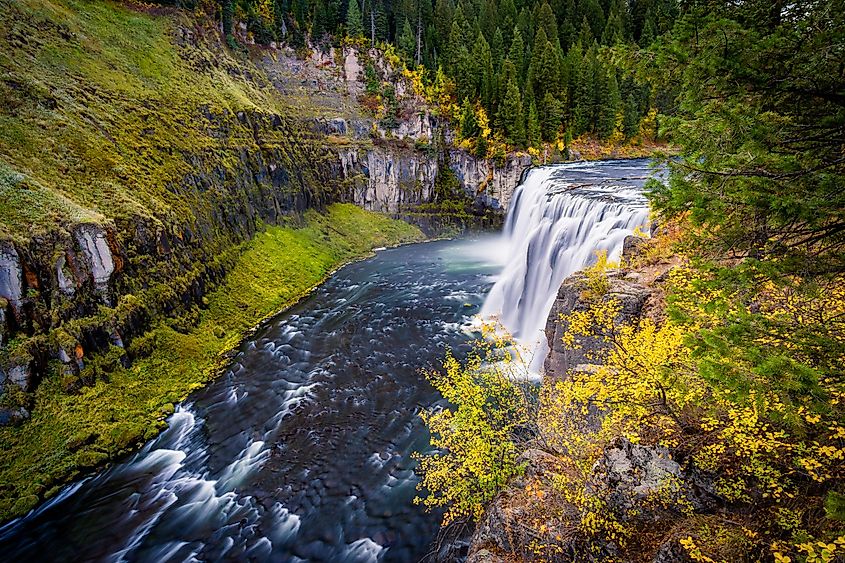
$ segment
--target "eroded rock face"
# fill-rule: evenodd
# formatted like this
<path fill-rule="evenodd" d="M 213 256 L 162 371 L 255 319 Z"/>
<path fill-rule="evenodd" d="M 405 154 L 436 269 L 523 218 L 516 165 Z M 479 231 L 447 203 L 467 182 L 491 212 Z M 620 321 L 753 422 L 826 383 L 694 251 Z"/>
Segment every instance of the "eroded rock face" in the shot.
<path fill-rule="evenodd" d="M 14 246 L 8 243 L 2 243 L 0 246 L 0 297 L 4 298 L 14 307 L 20 306 L 23 296 L 23 278 L 19 255 Z"/>
<path fill-rule="evenodd" d="M 425 156 L 415 152 L 397 154 L 392 149 L 379 147 L 362 154 L 354 149 L 340 151 L 339 156 L 343 177 L 352 183 L 350 187 L 352 202 L 366 209 L 383 212 L 395 213 L 407 207 L 432 201 L 434 183 L 438 170 L 436 158 Z"/>
<path fill-rule="evenodd" d="M 80 248 L 86 259 L 91 269 L 91 273 L 97 291 L 104 291 L 108 289 L 108 285 L 115 268 L 115 263 L 106 238 L 106 232 L 100 227 L 91 223 L 78 227 L 75 236 Z"/>
<path fill-rule="evenodd" d="M 584 297 L 587 279 L 584 274 L 577 273 L 565 280 L 561 286 L 548 318 L 545 331 L 550 351 L 544 363 L 545 377 L 563 379 L 569 371 L 593 362 L 589 357 L 606 347 L 605 343 L 598 338 L 590 337 L 579 339 L 580 348 L 574 349 L 564 346 L 562 338 L 567 329 L 566 321 L 561 321 L 561 315 L 565 316 L 575 311 L 584 311 L 589 307 L 589 303 Z M 609 291 L 603 296 L 604 300 L 617 300 L 620 305 L 620 311 L 616 319 L 616 323 L 623 324 L 634 322 L 639 318 L 646 303 L 652 292 L 649 288 L 628 279 L 618 272 L 608 274 L 610 285 Z"/>
<path fill-rule="evenodd" d="M 533 164 L 529 155 L 509 155 L 502 167 L 498 166 L 491 160 L 479 159 L 462 150 L 452 150 L 449 154 L 451 167 L 465 191 L 473 197 L 481 196 L 485 203 L 491 207 L 506 210 L 515 189 L 518 185 L 525 170 Z"/>
<path fill-rule="evenodd" d="M 76 284 L 72 273 L 69 269 L 67 264 L 66 255 L 61 255 L 57 261 L 56 266 L 56 274 L 58 286 L 61 292 L 69 296 L 73 296 L 76 291 Z"/>

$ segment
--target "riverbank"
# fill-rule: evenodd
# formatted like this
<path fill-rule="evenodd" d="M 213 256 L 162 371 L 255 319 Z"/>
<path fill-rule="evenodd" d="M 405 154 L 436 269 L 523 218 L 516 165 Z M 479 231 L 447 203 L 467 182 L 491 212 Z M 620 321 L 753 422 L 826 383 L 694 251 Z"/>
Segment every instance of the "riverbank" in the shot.
<path fill-rule="evenodd" d="M 108 354 L 95 366 L 96 384 L 69 395 L 63 389 L 58 364 L 36 391 L 32 418 L 20 427 L 0 429 L 0 448 L 4 451 L 0 473 L 0 521 L 24 514 L 41 501 L 54 495 L 63 485 L 123 455 L 158 434 L 166 425 L 164 419 L 173 412 L 174 405 L 212 378 L 227 361 L 228 354 L 258 322 L 296 303 L 342 264 L 368 255 L 374 248 L 422 240 L 422 232 L 410 225 L 346 204 L 334 204 L 323 213 L 312 210 L 282 226 L 269 226 L 246 244 L 228 276 L 217 289 L 207 295 L 201 308 L 193 308 L 180 318 L 162 320 L 129 346 L 128 353 L 139 357 L 127 368 Z"/>

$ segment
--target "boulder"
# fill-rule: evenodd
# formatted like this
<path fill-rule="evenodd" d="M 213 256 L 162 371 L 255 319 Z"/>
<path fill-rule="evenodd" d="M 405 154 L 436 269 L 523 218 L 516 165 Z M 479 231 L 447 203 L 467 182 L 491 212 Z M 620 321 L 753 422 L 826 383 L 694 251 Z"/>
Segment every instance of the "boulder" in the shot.
<path fill-rule="evenodd" d="M 677 510 L 664 507 L 687 506 L 697 513 L 709 510 L 716 506 L 712 482 L 700 473 L 683 469 L 666 448 L 640 445 L 620 437 L 609 446 L 593 467 L 587 493 L 598 495 L 607 502 L 609 508 L 624 520 L 641 520 L 656 521 L 662 518 L 677 516 Z"/>
<path fill-rule="evenodd" d="M 106 291 L 112 274 L 115 269 L 115 265 L 111 250 L 108 244 L 105 231 L 97 225 L 91 224 L 83 224 L 77 228 L 75 235 L 77 242 L 91 269 L 91 274 L 95 287 L 99 291 Z"/>
<path fill-rule="evenodd" d="M 623 241 L 622 256 L 623 260 L 629 260 L 638 254 L 648 239 L 637 235 L 627 235 Z"/>

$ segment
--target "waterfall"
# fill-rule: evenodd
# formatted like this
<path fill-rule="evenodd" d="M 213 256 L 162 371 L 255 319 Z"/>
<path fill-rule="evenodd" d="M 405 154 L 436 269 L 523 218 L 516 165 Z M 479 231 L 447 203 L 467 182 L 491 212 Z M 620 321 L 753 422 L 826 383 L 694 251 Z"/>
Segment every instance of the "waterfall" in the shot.
<path fill-rule="evenodd" d="M 482 318 L 494 318 L 524 347 L 533 353 L 530 371 L 539 372 L 547 352 L 544 328 L 558 290 L 564 278 L 596 261 L 596 251 L 605 250 L 612 261 L 620 257 L 624 238 L 647 223 L 649 210 L 641 188 L 650 172 L 646 161 L 605 161 L 546 166 L 530 170 L 515 191 L 506 220 L 499 252 L 505 253 L 505 267 L 489 294 L 481 312 Z"/>

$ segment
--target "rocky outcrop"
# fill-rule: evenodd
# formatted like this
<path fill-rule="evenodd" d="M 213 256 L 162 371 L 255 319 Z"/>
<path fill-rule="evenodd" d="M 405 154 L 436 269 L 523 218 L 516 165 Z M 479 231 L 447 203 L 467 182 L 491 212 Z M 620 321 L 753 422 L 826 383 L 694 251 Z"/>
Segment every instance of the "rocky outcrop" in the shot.
<path fill-rule="evenodd" d="M 301 59 L 290 49 L 282 49 L 261 62 L 277 89 L 286 94 L 307 100 L 300 109 L 307 128 L 315 135 L 330 137 L 337 145 L 338 172 L 347 182 L 346 199 L 369 209 L 394 213 L 408 210 L 412 206 L 432 202 L 439 163 L 448 162 L 465 194 L 480 205 L 504 211 L 525 169 L 533 164 L 528 154 L 510 155 L 501 163 L 486 159 L 479 159 L 462 150 L 448 148 L 452 135 L 447 125 L 433 116 L 424 99 L 416 94 L 407 78 L 392 68 L 381 52 L 375 49 L 363 50 L 348 46 L 339 51 L 331 47 L 325 51 L 315 48 L 309 58 Z M 392 84 L 396 101 L 395 114 L 388 119 L 377 119 L 356 103 L 367 96 L 366 67 L 370 67 L 379 83 Z"/>
<path fill-rule="evenodd" d="M 7 242 L 0 244 L 0 297 L 4 298 L 13 307 L 19 307 L 23 297 L 23 278 L 19 255 L 13 245 Z"/>
<path fill-rule="evenodd" d="M 14 334 L 14 345 L 0 350 L 0 395 L 13 386 L 29 393 L 45 374 L 49 360 L 59 360 L 70 390 L 89 359 L 114 347 L 122 348 L 145 331 L 153 319 L 173 315 L 202 304 L 202 296 L 223 276 L 236 255 L 238 244 L 252 237 L 262 224 L 276 223 L 288 214 L 343 198 L 340 178 L 336 178 L 333 154 L 325 148 L 302 139 L 291 122 L 282 117 L 262 113 L 240 112 L 204 116 L 214 128 L 209 135 L 229 136 L 232 131 L 247 132 L 238 138 L 255 141 L 249 146 L 227 148 L 225 165 L 216 153 L 184 155 L 191 172 L 167 186 L 174 206 L 182 212 L 158 216 L 150 213 L 93 222 L 59 225 L 50 231 L 37 233 L 27 240 L 0 240 L 0 340 L 5 345 Z M 272 136 L 290 139 L 285 145 L 261 141 Z M 8 422 L 20 417 L 7 414 L 0 418 Z"/>
<path fill-rule="evenodd" d="M 530 156 L 526 154 L 512 154 L 507 156 L 501 166 L 491 159 L 479 159 L 462 150 L 449 150 L 450 166 L 456 175 L 463 189 L 474 198 L 481 198 L 484 203 L 491 207 L 506 210 L 515 189 L 519 184 L 523 174 L 532 164 Z"/>
<path fill-rule="evenodd" d="M 521 458 L 526 464 L 525 475 L 513 482 L 488 505 L 472 536 L 467 563 L 480 563 L 536 559 L 535 547 L 544 545 L 543 555 L 552 554 L 552 560 L 565 562 L 625 560 L 619 546 L 609 540 L 599 540 L 578 531 L 583 515 L 580 508 L 559 496 L 554 496 L 551 474 L 559 470 L 555 456 L 536 450 L 528 450 Z M 653 530 L 668 529 L 684 514 L 664 507 L 682 505 L 692 512 L 705 513 L 713 510 L 717 504 L 712 477 L 698 471 L 687 469 L 673 459 L 666 448 L 638 445 L 621 438 L 609 445 L 593 467 L 585 488 L 580 494 L 597 498 L 606 516 L 635 527 L 640 526 Z M 653 560 L 665 563 L 685 560 L 671 558 L 679 552 L 677 542 L 668 542 L 656 551 Z M 547 488 L 546 494 L 526 493 L 526 487 L 530 481 L 536 492 Z M 547 497 L 546 505 L 537 499 Z"/>
<path fill-rule="evenodd" d="M 441 171 L 437 154 L 410 149 L 406 146 L 388 143 L 371 148 L 345 148 L 337 151 L 342 177 L 350 181 L 350 200 L 366 209 L 393 213 L 433 201 L 435 180 Z M 504 212 L 523 172 L 531 165 L 530 157 L 516 155 L 509 157 L 503 167 L 498 167 L 491 161 L 478 159 L 462 151 L 449 151 L 449 158 L 458 158 L 449 162 L 449 166 L 458 179 L 459 187 L 468 198 L 482 207 Z"/>
<path fill-rule="evenodd" d="M 579 348 L 565 347 L 562 338 L 568 327 L 567 323 L 561 318 L 575 311 L 585 311 L 590 305 L 583 295 L 587 289 L 587 277 L 583 274 L 577 273 L 565 280 L 560 288 L 548 318 L 545 331 L 548 343 L 549 351 L 544 364 L 545 377 L 562 379 L 571 370 L 592 362 L 590 357 L 605 347 L 604 342 L 596 337 L 579 338 Z M 647 301 L 652 293 L 651 289 L 627 278 L 625 272 L 615 271 L 608 275 L 609 289 L 601 298 L 605 300 L 616 300 L 621 306 L 616 319 L 617 323 L 624 324 L 636 321 L 640 316 Z"/>
<path fill-rule="evenodd" d="M 623 438 L 618 438 L 608 446 L 593 468 L 588 493 L 601 497 L 621 520 L 645 520 L 649 521 L 678 516 L 679 512 L 667 510 L 665 506 L 684 506 L 695 512 L 704 512 L 716 507 L 715 487 L 711 478 L 695 470 L 685 471 L 667 448 L 634 444 Z"/>
<path fill-rule="evenodd" d="M 341 150 L 339 155 L 341 164 L 342 176 L 351 184 L 349 188 L 351 201 L 366 209 L 383 212 L 394 213 L 432 200 L 434 185 L 438 169 L 437 159 L 414 151 L 400 151 L 390 148 L 376 147 L 365 152 L 354 149 Z"/>

